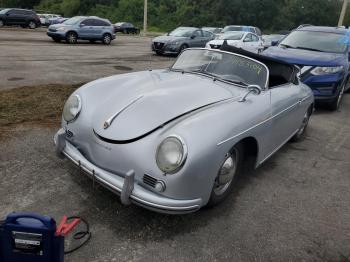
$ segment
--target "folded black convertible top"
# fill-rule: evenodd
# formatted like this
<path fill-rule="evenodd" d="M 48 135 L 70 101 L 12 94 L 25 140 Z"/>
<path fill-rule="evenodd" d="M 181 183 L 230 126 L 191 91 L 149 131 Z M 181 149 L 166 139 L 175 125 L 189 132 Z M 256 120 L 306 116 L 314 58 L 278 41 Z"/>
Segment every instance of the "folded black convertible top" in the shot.
<path fill-rule="evenodd" d="M 284 82 L 290 82 L 296 84 L 298 83 L 297 73 L 299 72 L 298 68 L 294 65 L 281 60 L 247 51 L 241 48 L 238 48 L 227 44 L 226 39 L 220 49 L 220 50 L 235 53 L 249 57 L 254 59 L 264 64 L 268 67 L 270 75 L 269 86 L 275 86 Z"/>

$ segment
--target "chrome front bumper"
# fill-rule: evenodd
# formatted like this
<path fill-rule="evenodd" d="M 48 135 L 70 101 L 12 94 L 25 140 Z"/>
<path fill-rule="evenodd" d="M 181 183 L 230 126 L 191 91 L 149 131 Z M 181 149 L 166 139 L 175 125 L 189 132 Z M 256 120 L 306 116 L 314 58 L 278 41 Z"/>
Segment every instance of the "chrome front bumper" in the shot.
<path fill-rule="evenodd" d="M 133 170 L 131 170 L 126 173 L 121 173 L 115 174 L 102 169 L 93 164 L 83 156 L 75 146 L 66 140 L 65 130 L 61 129 L 55 135 L 54 140 L 56 147 L 56 153 L 60 156 L 64 156 L 70 160 L 88 175 L 93 181 L 98 183 L 115 193 L 120 195 L 122 203 L 126 205 L 132 203 L 157 212 L 171 214 L 181 214 L 193 212 L 197 210 L 202 206 L 202 199 L 182 200 L 173 199 L 156 194 L 139 185 L 134 179 L 135 175 Z"/>

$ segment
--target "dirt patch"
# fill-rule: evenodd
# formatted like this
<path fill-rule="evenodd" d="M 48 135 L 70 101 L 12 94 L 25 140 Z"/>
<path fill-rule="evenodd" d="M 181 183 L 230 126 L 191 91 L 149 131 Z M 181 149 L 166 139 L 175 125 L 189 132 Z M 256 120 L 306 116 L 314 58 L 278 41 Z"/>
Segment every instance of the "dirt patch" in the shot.
<path fill-rule="evenodd" d="M 21 123 L 32 123 L 38 122 L 42 123 L 59 122 L 64 104 L 68 97 L 74 90 L 83 84 L 67 85 L 60 85 L 50 84 L 52 85 L 32 86 L 27 86 L 8 90 L 0 91 L 0 125 L 2 128 Z"/>

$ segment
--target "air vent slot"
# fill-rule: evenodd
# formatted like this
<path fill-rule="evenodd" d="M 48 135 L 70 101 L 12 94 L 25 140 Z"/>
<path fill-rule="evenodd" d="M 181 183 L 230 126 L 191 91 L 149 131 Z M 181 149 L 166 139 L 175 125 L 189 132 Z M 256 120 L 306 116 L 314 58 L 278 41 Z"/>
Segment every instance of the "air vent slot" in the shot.
<path fill-rule="evenodd" d="M 146 174 L 144 174 L 143 179 L 143 183 L 144 183 L 154 188 L 155 188 L 156 182 L 157 184 L 157 179 L 154 178 Z"/>

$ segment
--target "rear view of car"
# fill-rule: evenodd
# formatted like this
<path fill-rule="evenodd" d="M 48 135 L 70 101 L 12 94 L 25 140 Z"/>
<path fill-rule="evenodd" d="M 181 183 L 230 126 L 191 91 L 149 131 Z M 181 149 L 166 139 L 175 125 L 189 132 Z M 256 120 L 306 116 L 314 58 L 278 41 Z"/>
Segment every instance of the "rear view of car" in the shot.
<path fill-rule="evenodd" d="M 140 33 L 140 29 L 136 27 L 131 23 L 125 22 L 119 22 L 114 25 L 115 31 L 116 33 L 119 32 L 126 34 L 138 34 Z"/>
<path fill-rule="evenodd" d="M 49 26 L 47 33 L 55 42 L 59 42 L 64 39 L 68 43 L 73 44 L 77 43 L 78 39 L 85 40 L 89 40 L 92 44 L 96 41 L 101 41 L 104 45 L 109 45 L 114 38 L 115 40 L 115 34 L 113 25 L 107 20 L 96 17 L 90 17 L 78 16 L 67 20 L 61 24 L 57 24 Z"/>
<path fill-rule="evenodd" d="M 0 11 L 0 27 L 7 25 L 8 26 L 20 26 L 24 28 L 29 27 L 27 28 L 34 29 L 38 27 L 41 26 L 40 18 L 38 16 L 35 12 L 31 10 L 19 9 L 4 9 Z"/>
<path fill-rule="evenodd" d="M 299 66 L 301 70 L 301 78 L 302 82 L 308 85 L 313 91 L 317 103 L 326 105 L 332 110 L 338 109 L 343 95 L 349 88 L 349 48 L 347 43 L 349 43 L 349 38 L 347 30 L 343 28 L 311 26 L 305 26 L 294 31 L 287 36 L 276 46 L 270 47 L 264 51 L 264 54 L 275 58 L 281 59 Z"/>

